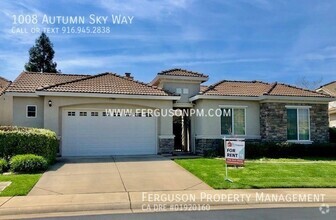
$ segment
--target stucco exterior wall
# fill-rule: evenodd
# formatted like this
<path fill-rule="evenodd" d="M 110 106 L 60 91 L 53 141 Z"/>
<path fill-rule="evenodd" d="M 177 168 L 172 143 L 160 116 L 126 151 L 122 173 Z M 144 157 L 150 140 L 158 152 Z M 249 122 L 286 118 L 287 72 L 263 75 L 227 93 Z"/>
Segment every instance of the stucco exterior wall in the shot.
<path fill-rule="evenodd" d="M 332 127 L 336 127 L 336 113 L 332 114 L 330 114 L 329 117 L 329 126 Z"/>
<path fill-rule="evenodd" d="M 203 110 L 206 115 L 209 111 L 211 109 L 215 110 L 220 108 L 220 105 L 235 106 L 246 106 L 246 135 L 242 137 L 249 139 L 260 139 L 260 128 L 259 107 L 259 103 L 255 101 L 248 101 L 214 100 L 198 100 L 195 105 L 195 109 L 199 111 Z M 212 117 L 195 117 L 194 125 L 195 129 L 194 133 L 196 136 L 196 138 L 215 139 L 224 137 L 221 134 L 221 120 L 220 116 L 216 116 Z"/>
<path fill-rule="evenodd" d="M 0 96 L 0 126 L 3 125 L 12 125 L 13 121 L 13 97 L 6 94 Z"/>
<path fill-rule="evenodd" d="M 44 127 L 44 98 L 42 97 L 13 97 L 13 125 L 18 126 L 20 126 L 42 128 Z M 26 111 L 27 105 L 36 105 L 37 109 L 37 114 L 35 118 L 28 118 L 26 114 L 28 113 Z"/>
<path fill-rule="evenodd" d="M 200 84 L 198 83 L 192 83 L 184 82 L 180 83 L 176 82 L 165 82 L 163 85 L 163 89 L 170 92 L 175 93 L 177 88 L 181 88 L 182 90 L 181 99 L 176 102 L 184 103 L 188 103 L 189 102 L 189 98 L 199 93 L 200 89 Z M 189 91 L 189 93 L 187 94 L 183 94 L 183 88 L 187 88 Z"/>

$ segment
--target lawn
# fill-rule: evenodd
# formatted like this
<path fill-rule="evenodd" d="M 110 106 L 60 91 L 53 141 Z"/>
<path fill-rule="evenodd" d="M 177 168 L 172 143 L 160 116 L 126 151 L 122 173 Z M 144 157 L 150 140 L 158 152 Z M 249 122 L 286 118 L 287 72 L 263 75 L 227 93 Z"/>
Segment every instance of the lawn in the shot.
<path fill-rule="evenodd" d="M 251 160 L 245 161 L 245 168 L 239 168 L 229 167 L 229 178 L 235 182 L 231 183 L 223 180 L 225 179 L 225 163 L 223 159 L 199 158 L 197 159 L 177 159 L 176 162 L 215 189 L 221 189 L 256 188 L 285 188 L 318 187 L 336 187 L 336 161 L 330 161 L 326 160 L 316 161 L 312 159 L 273 159 Z"/>
<path fill-rule="evenodd" d="M 0 175 L 0 182 L 5 181 L 12 181 L 11 185 L 7 187 L 4 191 L 0 192 L 0 196 L 22 196 L 27 195 L 34 185 L 35 185 L 42 175 L 43 174 L 14 174 L 10 175 Z"/>

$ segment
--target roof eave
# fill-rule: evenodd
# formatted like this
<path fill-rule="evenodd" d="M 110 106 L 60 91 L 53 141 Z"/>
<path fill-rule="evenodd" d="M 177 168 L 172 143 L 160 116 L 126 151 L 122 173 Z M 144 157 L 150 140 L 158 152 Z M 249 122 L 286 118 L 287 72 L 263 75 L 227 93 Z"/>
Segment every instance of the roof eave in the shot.
<path fill-rule="evenodd" d="M 36 91 L 36 94 L 40 96 L 54 96 L 73 97 L 86 97 L 105 98 L 114 98 L 133 99 L 141 99 L 170 100 L 179 100 L 181 96 L 172 96 L 166 95 L 168 96 L 162 95 L 142 95 L 122 94 L 113 94 L 97 93 L 93 93 L 73 92 L 58 92 L 40 91 Z"/>

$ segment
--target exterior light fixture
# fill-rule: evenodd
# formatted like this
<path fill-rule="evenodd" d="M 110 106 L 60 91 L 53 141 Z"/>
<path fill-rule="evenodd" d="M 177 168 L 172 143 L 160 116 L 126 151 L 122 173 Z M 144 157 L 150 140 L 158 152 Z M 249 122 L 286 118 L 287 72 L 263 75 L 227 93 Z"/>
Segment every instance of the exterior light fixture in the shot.
<path fill-rule="evenodd" d="M 50 99 L 48 102 L 49 107 L 52 107 L 52 101 Z"/>

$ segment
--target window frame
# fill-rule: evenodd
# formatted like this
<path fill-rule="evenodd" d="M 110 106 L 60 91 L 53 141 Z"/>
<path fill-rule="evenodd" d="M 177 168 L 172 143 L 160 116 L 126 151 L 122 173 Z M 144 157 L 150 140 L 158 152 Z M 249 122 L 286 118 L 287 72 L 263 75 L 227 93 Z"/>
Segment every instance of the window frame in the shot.
<path fill-rule="evenodd" d="M 295 109 L 296 111 L 296 117 L 297 135 L 297 139 L 292 140 L 288 139 L 288 133 L 287 136 L 287 142 L 311 142 L 311 125 L 310 114 L 310 110 L 311 106 L 290 106 L 286 105 L 286 115 L 288 109 Z M 299 109 L 306 109 L 308 112 L 308 133 L 309 137 L 308 140 L 301 140 L 300 137 L 300 132 L 299 115 Z M 288 128 L 288 120 L 287 122 L 287 130 Z M 288 114 L 287 116 L 287 121 L 288 119 Z"/>
<path fill-rule="evenodd" d="M 220 134 L 223 136 L 246 136 L 247 134 L 247 129 L 246 131 L 247 123 L 246 116 L 248 106 L 244 106 L 228 105 L 219 105 L 219 107 L 223 113 L 223 109 L 231 109 L 232 120 L 231 125 L 232 129 L 232 133 L 230 134 L 222 134 L 222 116 L 221 114 L 220 121 Z M 244 134 L 235 134 L 234 131 L 234 110 L 236 109 L 240 109 L 244 110 Z"/>
<path fill-rule="evenodd" d="M 37 105 L 26 105 L 26 118 L 36 118 L 37 116 Z M 28 108 L 31 107 L 35 107 L 35 116 L 28 116 Z"/>

